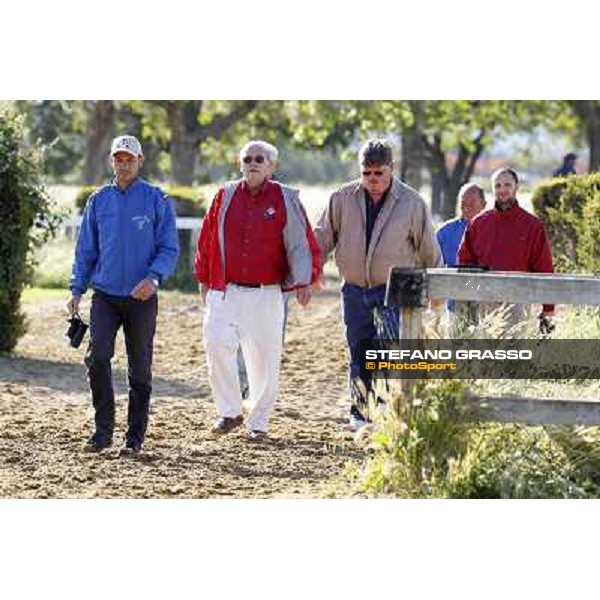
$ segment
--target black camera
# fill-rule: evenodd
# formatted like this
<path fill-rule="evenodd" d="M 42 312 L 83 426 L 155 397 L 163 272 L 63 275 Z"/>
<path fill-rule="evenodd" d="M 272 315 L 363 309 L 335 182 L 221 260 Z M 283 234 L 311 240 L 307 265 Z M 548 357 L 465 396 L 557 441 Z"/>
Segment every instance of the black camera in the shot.
<path fill-rule="evenodd" d="M 70 345 L 74 348 L 78 348 L 82 341 L 89 326 L 85 323 L 83 321 L 78 314 L 75 314 L 68 320 L 69 326 L 65 336 L 69 341 Z"/>

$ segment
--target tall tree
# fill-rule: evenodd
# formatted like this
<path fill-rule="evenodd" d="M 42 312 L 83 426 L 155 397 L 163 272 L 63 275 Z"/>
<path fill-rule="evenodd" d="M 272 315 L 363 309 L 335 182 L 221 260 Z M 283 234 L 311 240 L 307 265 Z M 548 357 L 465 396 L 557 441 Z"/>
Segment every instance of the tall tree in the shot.
<path fill-rule="evenodd" d="M 206 101 L 197 100 L 187 101 L 161 101 L 160 103 L 166 110 L 170 135 L 171 177 L 172 182 L 181 185 L 191 185 L 195 182 L 196 167 L 200 153 L 201 145 L 210 138 L 218 138 L 257 107 L 260 102 L 253 100 L 223 103 L 218 112 L 205 108 Z"/>
<path fill-rule="evenodd" d="M 302 123 L 297 134 L 306 143 L 325 145 L 331 139 L 330 134 L 342 128 L 346 139 L 378 135 L 385 135 L 402 139 L 401 176 L 411 184 L 420 188 L 423 160 L 431 175 L 432 210 L 443 218 L 454 216 L 456 196 L 461 185 L 470 179 L 483 152 L 495 136 L 512 131 L 529 130 L 554 118 L 556 111 L 552 112 L 548 101 L 480 101 L 476 100 L 428 101 L 387 100 L 367 102 L 346 101 L 340 102 L 302 102 Z"/>
<path fill-rule="evenodd" d="M 423 171 L 425 167 L 425 147 L 423 137 L 424 125 L 423 102 L 419 101 L 410 101 L 408 102 L 412 116 L 412 123 L 404 128 L 402 135 L 402 149 L 401 170 L 400 172 L 402 180 L 417 190 L 420 190 L 423 184 Z"/>
<path fill-rule="evenodd" d="M 590 155 L 589 166 L 589 171 L 594 172 L 600 170 L 600 101 L 596 100 L 575 100 L 569 102 L 573 112 L 579 120 L 579 124 L 589 148 Z"/>
<path fill-rule="evenodd" d="M 86 141 L 83 180 L 86 185 L 99 185 L 109 174 L 107 157 L 109 153 L 111 140 L 114 136 L 115 114 L 115 103 L 109 99 L 101 101 L 89 101 L 85 102 L 87 117 L 85 128 L 85 137 Z"/>
<path fill-rule="evenodd" d="M 399 129 L 414 138 L 419 132 L 424 151 L 424 156 L 431 178 L 431 210 L 445 219 L 454 216 L 457 195 L 461 185 L 471 179 L 478 162 L 486 148 L 496 136 L 513 131 L 530 130 L 550 119 L 554 109 L 547 101 L 505 101 L 453 100 L 449 101 L 409 101 L 408 106 L 412 114 L 407 128 L 405 119 L 399 122 Z"/>
<path fill-rule="evenodd" d="M 116 103 L 117 112 L 116 116 L 117 130 L 117 135 L 127 134 L 136 136 L 141 142 L 144 154 L 143 176 L 155 180 L 164 179 L 159 163 L 161 152 L 167 151 L 168 147 L 164 138 L 163 129 L 160 124 L 156 130 L 157 123 L 145 118 L 144 101 L 121 101 Z"/>
<path fill-rule="evenodd" d="M 81 161 L 84 148 L 83 138 L 74 128 L 73 102 L 52 100 L 45 100 L 41 101 L 19 101 L 19 108 L 27 117 L 30 143 L 34 144 L 39 143 L 43 145 L 43 161 L 45 173 L 54 179 L 59 180 L 72 172 L 75 166 Z"/>

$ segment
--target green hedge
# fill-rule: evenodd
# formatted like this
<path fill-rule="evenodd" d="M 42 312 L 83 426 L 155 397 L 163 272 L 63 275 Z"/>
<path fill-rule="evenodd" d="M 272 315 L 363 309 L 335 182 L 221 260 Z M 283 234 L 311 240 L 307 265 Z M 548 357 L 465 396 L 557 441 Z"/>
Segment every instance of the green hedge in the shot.
<path fill-rule="evenodd" d="M 176 213 L 178 217 L 203 217 L 206 211 L 205 198 L 194 187 L 168 185 L 162 189 L 173 199 Z M 191 230 L 180 230 L 178 234 L 180 249 L 180 256 L 176 270 L 167 282 L 165 288 L 170 289 L 191 290 L 196 288 L 196 283 L 191 270 L 190 242 Z M 84 186 L 79 191 L 76 197 L 76 206 L 81 214 L 89 197 L 97 188 L 96 186 Z"/>
<path fill-rule="evenodd" d="M 551 240 L 555 269 L 560 272 L 600 273 L 600 173 L 582 176 L 575 176 L 545 180 L 535 188 L 532 198 L 534 210 L 544 223 Z"/>
<path fill-rule="evenodd" d="M 27 148 L 25 144 L 24 118 L 8 108 L 0 108 L 0 352 L 11 351 L 25 330 L 25 321 L 20 309 L 20 298 L 24 287 L 31 279 L 34 264 L 33 250 L 40 247 L 55 233 L 58 223 L 58 216 L 52 211 L 51 202 L 42 183 L 42 166 L 40 148 Z"/>
<path fill-rule="evenodd" d="M 166 289 L 192 290 L 196 289 L 197 285 L 191 269 L 191 264 L 194 256 L 189 254 L 194 251 L 190 247 L 190 242 L 192 234 L 191 230 L 179 230 L 178 235 L 180 250 L 180 256 L 176 270 L 166 283 Z M 195 188 L 182 186 L 167 186 L 164 191 L 174 200 L 176 213 L 180 217 L 203 217 L 206 211 L 205 199 Z"/>
<path fill-rule="evenodd" d="M 82 214 L 88 199 L 94 191 L 95 192 L 98 188 L 98 186 L 92 186 L 88 185 L 80 188 L 76 196 L 75 200 L 75 204 L 79 214 Z"/>

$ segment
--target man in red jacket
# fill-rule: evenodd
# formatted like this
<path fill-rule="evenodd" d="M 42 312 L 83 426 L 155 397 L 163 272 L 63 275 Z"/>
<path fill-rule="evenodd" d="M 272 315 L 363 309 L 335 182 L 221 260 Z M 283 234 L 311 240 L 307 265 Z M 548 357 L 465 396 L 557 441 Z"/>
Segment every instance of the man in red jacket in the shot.
<path fill-rule="evenodd" d="M 310 300 L 315 265 L 319 265 L 319 258 L 309 237 L 312 233 L 296 190 L 269 179 L 277 156 L 277 148 L 263 141 L 251 141 L 240 150 L 240 168 L 244 179 L 227 183 L 217 193 L 203 222 L 195 258 L 195 275 L 200 284 L 201 301 L 206 305 L 203 328 L 210 382 L 219 418 L 213 428 L 214 434 L 225 434 L 242 425 L 243 421 L 236 350 L 241 346 L 246 365 L 250 390 L 250 408 L 246 425 L 250 439 L 260 439 L 267 435 L 270 414 L 278 393 L 280 360 L 282 351 L 283 291 L 294 291 L 299 304 L 306 305 Z"/>
<path fill-rule="evenodd" d="M 516 197 L 519 182 L 517 173 L 511 168 L 505 167 L 494 172 L 491 179 L 495 198 L 495 207 L 481 213 L 472 220 L 468 226 L 458 251 L 459 264 L 472 264 L 486 266 L 493 270 L 541 273 L 553 273 L 553 265 L 550 243 L 542 222 L 536 217 L 520 207 Z M 554 305 L 544 305 L 539 317 L 541 330 L 552 328 L 551 319 L 554 313 Z M 522 307 L 513 312 L 513 316 L 525 317 Z"/>

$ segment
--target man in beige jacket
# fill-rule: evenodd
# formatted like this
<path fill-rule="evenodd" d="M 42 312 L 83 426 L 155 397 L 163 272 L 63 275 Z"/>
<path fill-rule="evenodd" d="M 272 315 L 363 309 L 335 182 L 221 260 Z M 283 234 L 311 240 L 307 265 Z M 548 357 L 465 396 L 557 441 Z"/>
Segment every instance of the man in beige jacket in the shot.
<path fill-rule="evenodd" d="M 324 265 L 332 251 L 343 282 L 341 293 L 343 316 L 350 356 L 349 375 L 351 398 L 350 426 L 356 430 L 367 422 L 368 395 L 373 393 L 372 380 L 360 377 L 360 340 L 371 341 L 381 337 L 397 338 L 399 329 L 399 312 L 397 308 L 384 306 L 385 289 L 390 267 L 433 267 L 442 265 L 441 253 L 424 199 L 414 190 L 393 176 L 393 158 L 391 146 L 386 140 L 372 139 L 365 143 L 358 154 L 361 178 L 346 184 L 332 194 L 327 207 L 319 220 L 315 233 L 321 249 L 321 259 Z"/>

